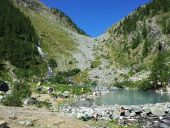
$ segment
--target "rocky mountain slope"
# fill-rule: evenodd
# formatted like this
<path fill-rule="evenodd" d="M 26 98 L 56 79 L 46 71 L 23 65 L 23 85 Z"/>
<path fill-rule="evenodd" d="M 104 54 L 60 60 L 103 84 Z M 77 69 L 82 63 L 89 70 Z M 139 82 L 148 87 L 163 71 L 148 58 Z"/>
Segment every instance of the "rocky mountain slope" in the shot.
<path fill-rule="evenodd" d="M 167 51 L 167 63 L 170 59 L 169 57 L 170 33 L 170 13 L 169 0 L 164 0 L 160 2 L 160 0 L 156 0 L 144 6 L 140 7 L 128 16 L 123 19 L 112 27 L 108 29 L 108 31 L 102 35 L 96 38 L 92 38 L 87 36 L 85 32 L 78 27 L 70 18 L 58 9 L 52 9 L 47 7 L 38 0 L 11 0 L 17 9 L 18 7 L 24 15 L 29 18 L 38 36 L 38 41 L 34 43 L 36 43 L 39 47 L 45 56 L 45 62 L 48 66 L 48 62 L 56 62 L 58 65 L 52 68 L 56 75 L 58 72 L 62 72 L 78 68 L 82 71 L 78 73 L 70 78 L 68 79 L 75 83 L 80 84 L 85 84 L 94 83 L 100 85 L 112 85 L 116 82 L 128 80 L 135 82 L 147 78 L 150 73 L 150 67 L 158 51 L 161 50 Z M 47 68 L 43 68 L 44 72 L 46 72 Z"/>
<path fill-rule="evenodd" d="M 166 0 L 160 1 L 161 0 L 156 0 L 144 6 L 140 7 L 112 27 L 108 29 L 106 33 L 96 39 L 99 45 L 95 49 L 96 55 L 100 56 L 101 65 L 91 71 L 90 72 L 91 78 L 96 80 L 100 83 L 105 83 L 112 84 L 118 81 L 120 82 L 125 80 L 129 80 L 134 82 L 142 80 L 148 77 L 150 73 L 150 68 L 154 59 L 159 51 L 166 51 L 167 64 L 169 62 L 170 58 L 169 59 L 170 39 L 170 1 Z"/>

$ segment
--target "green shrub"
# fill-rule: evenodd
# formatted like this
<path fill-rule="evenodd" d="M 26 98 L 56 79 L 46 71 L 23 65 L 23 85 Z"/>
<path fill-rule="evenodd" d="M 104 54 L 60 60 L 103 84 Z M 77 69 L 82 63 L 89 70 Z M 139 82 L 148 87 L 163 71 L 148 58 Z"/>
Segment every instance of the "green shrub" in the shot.
<path fill-rule="evenodd" d="M 74 69 L 70 70 L 69 70 L 66 72 L 58 72 L 55 77 L 51 78 L 52 79 L 48 80 L 54 84 L 58 83 L 59 84 L 71 84 L 71 81 L 68 79 L 72 76 L 74 76 L 81 72 L 81 70 L 77 68 Z"/>
<path fill-rule="evenodd" d="M 96 68 L 101 65 L 101 61 L 100 58 L 101 60 L 100 56 L 97 56 L 94 61 L 91 62 L 91 68 Z M 103 55 L 104 59 L 106 56 Z M 110 44 L 111 43 L 107 44 L 110 45 Z M 110 38 L 110 40 L 111 40 L 111 39 Z M 108 56 L 107 55 L 107 57 L 108 57 Z"/>
<path fill-rule="evenodd" d="M 20 12 L 20 10 L 13 5 L 11 1 L 7 0 L 1 0 L 0 9 L 0 49 L 0 60 L 7 60 L 11 62 L 14 65 L 19 68 L 27 68 L 35 64 L 37 60 L 35 59 L 38 57 L 38 53 L 35 42 L 38 42 L 38 36 L 37 36 L 33 27 L 30 20 L 24 14 Z"/>
<path fill-rule="evenodd" d="M 151 84 L 149 79 L 147 79 L 143 81 L 139 84 L 139 89 L 144 90 L 142 91 L 153 90 L 154 88 L 152 84 Z"/>
<path fill-rule="evenodd" d="M 48 62 L 50 67 L 52 68 L 56 68 L 58 65 L 57 63 L 54 59 L 50 59 Z"/>
<path fill-rule="evenodd" d="M 31 93 L 30 86 L 26 84 L 19 82 L 21 83 L 16 82 L 16 84 L 15 82 L 12 88 L 12 92 L 9 96 L 8 94 L 7 97 L 3 100 L 3 104 L 7 106 L 13 106 L 15 107 L 20 106 L 22 105 L 22 101 L 25 97 L 26 98 L 30 97 Z"/>
<path fill-rule="evenodd" d="M 3 105 L 7 106 L 11 106 L 18 107 L 22 106 L 22 101 L 20 97 L 19 98 L 17 94 L 10 94 L 12 95 L 7 95 L 5 99 L 4 99 L 2 103 L 3 103 Z"/>
<path fill-rule="evenodd" d="M 52 106 L 52 104 L 46 101 L 41 101 L 37 102 L 36 106 L 39 108 L 46 107 L 44 108 L 50 109 Z"/>
<path fill-rule="evenodd" d="M 87 87 L 81 87 L 76 85 L 72 85 L 62 84 L 58 84 L 54 86 L 55 91 L 61 91 L 59 92 L 69 91 L 73 94 L 78 95 L 84 94 L 91 91 L 90 88 Z M 82 89 L 82 88 L 83 88 L 83 92 Z"/>
<path fill-rule="evenodd" d="M 141 38 L 139 32 L 138 35 L 136 37 L 132 38 L 132 49 L 133 49 L 137 48 L 141 41 Z"/>
<path fill-rule="evenodd" d="M 15 82 L 17 83 L 14 83 L 12 90 L 12 94 L 15 94 L 16 95 L 22 99 L 30 97 L 31 93 L 30 86 L 25 83 L 19 82 Z"/>

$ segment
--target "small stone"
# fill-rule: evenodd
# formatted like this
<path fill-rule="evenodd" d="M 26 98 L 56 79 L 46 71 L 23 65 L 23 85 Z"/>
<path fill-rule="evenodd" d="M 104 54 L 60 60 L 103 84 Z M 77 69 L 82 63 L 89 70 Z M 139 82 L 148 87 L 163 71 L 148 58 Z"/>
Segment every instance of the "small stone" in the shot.
<path fill-rule="evenodd" d="M 25 121 L 25 126 L 33 126 L 33 122 L 29 120 Z"/>
<path fill-rule="evenodd" d="M 26 122 L 24 121 L 18 121 L 18 124 L 21 125 L 25 125 Z"/>

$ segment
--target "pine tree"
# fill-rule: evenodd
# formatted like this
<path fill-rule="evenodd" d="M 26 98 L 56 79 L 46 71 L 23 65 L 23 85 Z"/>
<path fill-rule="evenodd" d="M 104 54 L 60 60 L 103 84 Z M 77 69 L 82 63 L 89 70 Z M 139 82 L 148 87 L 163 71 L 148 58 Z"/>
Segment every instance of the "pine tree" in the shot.
<path fill-rule="evenodd" d="M 144 43 L 143 50 L 143 56 L 144 58 L 148 55 L 150 44 L 151 46 L 151 42 L 147 39 L 149 38 L 146 38 Z"/>
<path fill-rule="evenodd" d="M 162 51 L 163 52 L 159 51 L 156 58 L 153 63 L 152 68 L 151 66 L 151 71 L 150 80 L 152 81 L 155 88 L 156 89 L 160 87 L 162 87 L 166 85 L 170 76 L 169 69 L 166 63 L 165 58 L 166 60 L 165 56 L 165 53 Z"/>

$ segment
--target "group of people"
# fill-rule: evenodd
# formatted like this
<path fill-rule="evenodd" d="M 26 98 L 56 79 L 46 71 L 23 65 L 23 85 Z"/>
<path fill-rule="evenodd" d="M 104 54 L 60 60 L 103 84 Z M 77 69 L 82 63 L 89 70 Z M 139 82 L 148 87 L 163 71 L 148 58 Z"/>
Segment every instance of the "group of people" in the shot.
<path fill-rule="evenodd" d="M 101 90 L 98 91 L 98 93 L 95 89 L 93 92 L 93 96 L 99 96 L 97 95 L 101 96 L 102 94 Z"/>

